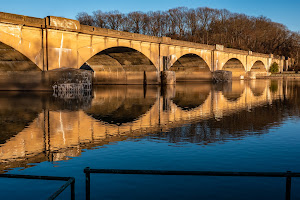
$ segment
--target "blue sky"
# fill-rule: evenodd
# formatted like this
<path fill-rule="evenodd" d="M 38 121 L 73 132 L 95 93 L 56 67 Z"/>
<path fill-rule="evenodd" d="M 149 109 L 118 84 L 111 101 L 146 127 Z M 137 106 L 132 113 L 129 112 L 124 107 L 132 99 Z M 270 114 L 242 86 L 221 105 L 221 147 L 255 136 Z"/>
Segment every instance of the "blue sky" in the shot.
<path fill-rule="evenodd" d="M 42 18 L 49 15 L 58 16 L 75 19 L 76 14 L 83 11 L 90 13 L 96 10 L 109 11 L 114 10 L 118 10 L 125 13 L 132 11 L 146 11 L 167 10 L 175 7 L 184 6 L 189 8 L 204 7 L 218 8 L 219 9 L 224 8 L 233 12 L 242 13 L 253 16 L 258 16 L 263 15 L 275 21 L 283 24 L 293 31 L 300 31 L 300 0 L 241 0 L 149 0 L 145 1 L 139 0 L 79 0 L 53 0 L 49 1 L 25 0 L 4 0 L 1 3 L 0 11 L 37 17 L 41 17 Z"/>

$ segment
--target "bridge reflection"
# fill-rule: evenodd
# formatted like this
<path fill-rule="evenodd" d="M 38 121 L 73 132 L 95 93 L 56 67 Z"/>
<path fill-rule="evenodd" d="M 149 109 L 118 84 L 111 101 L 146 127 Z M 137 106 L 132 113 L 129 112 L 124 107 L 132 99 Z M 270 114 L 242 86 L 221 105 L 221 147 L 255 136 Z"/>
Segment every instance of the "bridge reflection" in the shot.
<path fill-rule="evenodd" d="M 93 92 L 93 97 L 87 100 L 69 99 L 58 99 L 49 94 L 35 94 L 25 95 L 17 93 L 9 93 L 9 95 L 1 95 L 0 114 L 1 131 L 0 158 L 1 162 L 0 167 L 1 171 L 17 167 L 28 167 L 27 164 L 45 161 L 57 161 L 79 156 L 83 149 L 101 146 L 113 142 L 125 140 L 129 137 L 143 137 L 148 136 L 163 139 L 167 139 L 172 142 L 179 142 L 183 140 L 202 144 L 206 144 L 219 141 L 223 141 L 227 138 L 238 138 L 246 134 L 259 133 L 271 126 L 282 121 L 283 117 L 282 113 L 287 101 L 296 101 L 288 94 L 295 93 L 298 87 L 297 82 L 288 83 L 282 80 L 274 82 L 267 80 L 255 80 L 250 82 L 239 81 L 231 83 L 214 85 L 208 83 L 198 84 L 179 84 L 164 89 L 154 86 L 142 87 L 144 86 L 103 86 L 95 88 Z"/>
<path fill-rule="evenodd" d="M 119 124 L 129 123 L 137 119 L 151 109 L 151 107 L 155 104 L 157 97 L 157 86 L 150 86 L 144 89 L 144 86 L 122 86 L 112 86 L 108 88 L 105 86 L 99 86 L 95 88 L 94 93 L 95 97 L 89 110 L 85 110 L 87 114 L 92 116 L 94 119 L 112 124 Z"/>

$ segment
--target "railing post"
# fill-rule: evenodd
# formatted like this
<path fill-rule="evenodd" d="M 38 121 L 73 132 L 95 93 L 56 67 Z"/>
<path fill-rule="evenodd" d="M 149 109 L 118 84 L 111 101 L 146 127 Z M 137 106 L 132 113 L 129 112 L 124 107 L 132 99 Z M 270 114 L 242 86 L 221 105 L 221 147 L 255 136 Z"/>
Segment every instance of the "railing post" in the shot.
<path fill-rule="evenodd" d="M 90 169 L 88 166 L 86 169 L 85 167 L 84 173 L 85 171 L 86 179 L 86 200 L 90 200 L 90 173 L 89 169 Z"/>
<path fill-rule="evenodd" d="M 71 200 L 75 200 L 75 178 L 71 184 Z"/>
<path fill-rule="evenodd" d="M 292 171 L 287 171 L 286 184 L 286 200 L 290 200 L 291 198 L 291 176 L 289 175 L 291 172 Z"/>
<path fill-rule="evenodd" d="M 287 173 L 277 172 L 226 172 L 204 171 L 177 171 L 155 170 L 136 170 L 102 169 L 91 169 L 88 167 L 84 169 L 84 171 L 86 178 L 86 200 L 90 200 L 90 174 L 92 173 L 109 174 L 130 174 L 159 175 L 182 175 L 187 176 L 191 175 L 200 176 L 231 176 L 233 177 L 238 176 L 245 177 L 243 176 L 252 177 L 277 177 L 286 178 L 286 193 L 285 197 L 286 200 L 290 200 L 291 198 L 291 181 L 292 177 L 300 177 L 300 173 L 293 173 L 290 171 L 285 172 Z"/>

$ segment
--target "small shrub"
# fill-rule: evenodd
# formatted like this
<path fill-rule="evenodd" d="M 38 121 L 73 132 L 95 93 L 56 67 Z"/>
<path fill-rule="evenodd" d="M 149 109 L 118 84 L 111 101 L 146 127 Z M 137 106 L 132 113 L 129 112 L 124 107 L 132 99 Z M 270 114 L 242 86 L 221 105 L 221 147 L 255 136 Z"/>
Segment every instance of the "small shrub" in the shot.
<path fill-rule="evenodd" d="M 269 72 L 274 73 L 280 72 L 279 71 L 279 65 L 277 63 L 273 63 L 270 67 Z"/>

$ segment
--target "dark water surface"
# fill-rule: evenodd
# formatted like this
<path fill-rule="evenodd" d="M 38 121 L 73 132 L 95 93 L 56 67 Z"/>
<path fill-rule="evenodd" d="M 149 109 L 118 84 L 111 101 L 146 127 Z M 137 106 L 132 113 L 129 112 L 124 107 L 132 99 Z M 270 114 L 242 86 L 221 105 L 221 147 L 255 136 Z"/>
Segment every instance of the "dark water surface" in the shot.
<path fill-rule="evenodd" d="M 98 168 L 129 169 L 180 170 L 275 172 L 283 172 L 287 171 L 300 172 L 300 81 L 288 80 L 255 80 L 251 81 L 235 81 L 231 83 L 214 85 L 209 83 L 186 84 L 182 83 L 162 89 L 156 86 L 96 86 L 91 95 L 79 96 L 75 97 L 69 94 L 58 97 L 50 93 L 0 92 L 0 173 L 60 176 L 72 176 L 76 178 L 76 199 L 85 199 L 85 179 L 83 171 L 85 167 Z M 108 175 L 92 174 L 91 179 L 91 191 L 92 199 L 247 199 L 285 199 L 285 178 L 213 177 L 120 175 Z M 62 182 L 25 180 L 0 178 L 1 190 L 0 199 L 45 199 L 61 186 Z M 294 178 L 292 182 L 292 199 L 300 199 L 300 179 Z M 68 188 L 58 199 L 70 199 L 70 193 Z"/>

